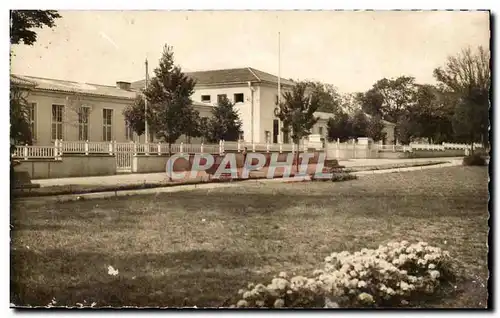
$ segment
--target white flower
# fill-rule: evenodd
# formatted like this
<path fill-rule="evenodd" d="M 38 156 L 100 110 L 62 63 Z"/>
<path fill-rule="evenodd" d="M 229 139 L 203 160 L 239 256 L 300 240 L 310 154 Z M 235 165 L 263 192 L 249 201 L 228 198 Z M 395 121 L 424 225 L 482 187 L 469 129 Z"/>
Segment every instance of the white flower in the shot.
<path fill-rule="evenodd" d="M 265 303 L 265 302 L 261 300 L 257 300 L 255 303 L 257 307 L 264 307 Z"/>
<path fill-rule="evenodd" d="M 245 293 L 245 290 L 241 289 L 239 289 L 238 292 L 239 295 L 241 295 Z"/>
<path fill-rule="evenodd" d="M 236 306 L 241 308 L 242 307 L 248 307 L 249 304 L 248 303 L 246 300 L 241 300 L 239 301 L 238 301 Z"/>
<path fill-rule="evenodd" d="M 359 300 L 366 303 L 373 303 L 374 301 L 373 296 L 367 293 L 363 292 L 358 297 Z"/>
<path fill-rule="evenodd" d="M 352 270 L 348 273 L 353 277 L 356 277 L 357 275 L 356 271 Z"/>
<path fill-rule="evenodd" d="M 280 308 L 284 307 L 285 303 L 283 299 L 279 298 L 280 299 L 276 299 L 276 301 L 274 303 L 274 307 L 276 308 Z"/>
<path fill-rule="evenodd" d="M 119 273 L 118 269 L 114 269 L 112 266 L 108 266 L 108 275 L 110 275 L 115 276 L 119 274 Z"/>
<path fill-rule="evenodd" d="M 439 271 L 435 270 L 433 270 L 429 272 L 430 276 L 434 279 L 437 279 L 440 275 Z"/>
<path fill-rule="evenodd" d="M 432 270 L 433 269 L 436 267 L 434 263 L 433 265 L 432 263 L 428 265 L 428 268 Z"/>
<path fill-rule="evenodd" d="M 367 286 L 367 283 L 364 281 L 362 280 L 358 282 L 358 288 L 363 288 Z"/>
<path fill-rule="evenodd" d="M 400 285 L 401 289 L 404 291 L 408 290 L 409 288 L 409 286 L 406 282 L 402 281 L 401 280 Z"/>
<path fill-rule="evenodd" d="M 248 299 L 252 297 L 252 293 L 251 291 L 248 291 L 244 292 L 242 297 L 244 300 Z"/>

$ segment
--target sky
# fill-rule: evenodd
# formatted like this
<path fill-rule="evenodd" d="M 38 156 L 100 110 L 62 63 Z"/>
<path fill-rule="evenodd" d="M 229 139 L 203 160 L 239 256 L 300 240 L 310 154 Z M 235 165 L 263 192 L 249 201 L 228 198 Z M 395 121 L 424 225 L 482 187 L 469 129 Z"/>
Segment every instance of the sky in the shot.
<path fill-rule="evenodd" d="M 57 20 L 54 28 L 39 29 L 37 42 L 33 46 L 19 45 L 13 46 L 12 73 L 107 85 L 114 85 L 116 81 L 133 81 L 145 78 L 144 60 L 149 59 L 150 73 L 157 66 L 164 44 L 173 46 L 175 62 L 185 71 L 248 67 L 278 75 L 279 56 L 281 56 L 281 76 L 285 78 L 317 80 L 334 85 L 343 93 L 366 91 L 379 79 L 397 77 L 403 75 L 414 76 L 419 83 L 435 83 L 432 74 L 434 69 L 444 64 L 448 56 L 457 54 L 466 47 L 490 46 L 489 12 L 440 11 L 71 11 L 60 11 L 62 18 Z"/>

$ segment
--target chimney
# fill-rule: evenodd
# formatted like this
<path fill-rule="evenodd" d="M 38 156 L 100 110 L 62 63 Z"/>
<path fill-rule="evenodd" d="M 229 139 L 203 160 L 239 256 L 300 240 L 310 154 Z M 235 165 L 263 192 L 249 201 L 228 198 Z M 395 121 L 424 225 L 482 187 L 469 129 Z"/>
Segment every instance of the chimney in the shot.
<path fill-rule="evenodd" d="M 118 81 L 116 83 L 116 87 L 123 90 L 130 90 L 131 86 L 131 83 L 130 82 Z"/>

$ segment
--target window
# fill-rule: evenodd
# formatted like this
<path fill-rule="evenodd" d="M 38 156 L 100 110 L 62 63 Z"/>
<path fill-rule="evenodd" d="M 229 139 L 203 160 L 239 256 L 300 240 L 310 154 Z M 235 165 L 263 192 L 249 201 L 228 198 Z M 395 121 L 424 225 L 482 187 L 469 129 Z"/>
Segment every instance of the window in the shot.
<path fill-rule="evenodd" d="M 125 139 L 128 141 L 133 141 L 134 139 L 133 130 L 131 126 L 126 122 L 125 123 Z"/>
<path fill-rule="evenodd" d="M 201 101 L 203 102 L 210 103 L 211 101 L 211 96 L 209 95 L 202 95 L 201 97 Z"/>
<path fill-rule="evenodd" d="M 89 118 L 89 107 L 84 106 L 79 108 L 78 114 L 79 134 L 79 140 L 89 140 L 88 128 Z"/>
<path fill-rule="evenodd" d="M 111 109 L 103 109 L 103 141 L 111 141 L 112 139 L 112 118 L 113 110 Z"/>
<path fill-rule="evenodd" d="M 63 125 L 64 109 L 64 105 L 54 105 L 56 104 L 52 105 L 52 129 L 51 133 L 52 137 L 52 140 L 59 139 L 63 139 Z"/>
<path fill-rule="evenodd" d="M 30 103 L 28 107 L 29 107 L 28 111 L 28 121 L 30 125 L 31 135 L 32 135 L 32 139 L 36 139 L 36 103 Z"/>
<path fill-rule="evenodd" d="M 236 93 L 238 94 L 234 94 L 234 103 L 243 103 L 244 101 L 244 94 L 242 93 Z"/>
<path fill-rule="evenodd" d="M 244 140 L 244 132 L 243 131 L 239 131 L 239 140 Z"/>
<path fill-rule="evenodd" d="M 322 136 L 323 136 L 323 127 L 319 127 L 319 135 Z"/>
<path fill-rule="evenodd" d="M 219 105 L 222 101 L 222 100 L 227 98 L 227 95 L 225 94 L 220 94 L 218 95 L 217 96 L 217 102 Z"/>

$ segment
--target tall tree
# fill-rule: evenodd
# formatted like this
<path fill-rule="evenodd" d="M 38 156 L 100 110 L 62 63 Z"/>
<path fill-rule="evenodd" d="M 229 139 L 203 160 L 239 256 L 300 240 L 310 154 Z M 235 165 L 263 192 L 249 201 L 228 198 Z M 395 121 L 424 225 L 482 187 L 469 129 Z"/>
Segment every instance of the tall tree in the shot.
<path fill-rule="evenodd" d="M 316 112 L 320 104 L 320 100 L 318 94 L 314 91 L 307 93 L 307 83 L 299 82 L 293 87 L 292 92 L 287 92 L 283 93 L 283 101 L 279 106 L 275 115 L 283 122 L 283 133 L 291 133 L 292 141 L 297 145 L 296 157 L 297 173 L 299 168 L 299 151 L 300 141 L 305 137 L 311 134 L 311 130 L 314 125 L 320 119 L 314 116 L 314 112 Z"/>
<path fill-rule="evenodd" d="M 135 100 L 133 104 L 126 107 L 123 112 L 127 125 L 132 128 L 132 129 L 139 137 L 145 133 L 145 123 L 146 113 L 144 97 L 142 95 L 138 95 Z M 151 121 L 151 112 L 148 107 L 148 120 Z"/>
<path fill-rule="evenodd" d="M 212 108 L 212 117 L 208 121 L 208 126 L 204 137 L 210 142 L 216 142 L 220 140 L 231 141 L 237 141 L 241 130 L 242 124 L 237 111 L 234 107 L 234 105 L 226 96 L 225 98 L 220 99 L 216 107 Z"/>
<path fill-rule="evenodd" d="M 371 89 L 359 97 L 365 112 L 371 115 L 381 115 L 383 119 L 397 124 L 395 134 L 399 139 L 399 124 L 401 124 L 406 114 L 407 109 L 412 106 L 415 102 L 417 87 L 414 77 L 402 76 L 394 79 L 382 79 L 376 82 Z"/>
<path fill-rule="evenodd" d="M 195 81 L 184 74 L 179 66 L 174 65 L 174 54 L 172 48 L 165 44 L 158 66 L 154 71 L 155 75 L 144 92 L 144 94 L 148 101 L 148 109 L 151 109 L 151 128 L 155 133 L 156 137 L 168 143 L 169 147 L 169 154 L 171 154 L 171 145 L 183 134 L 190 133 L 186 128 L 186 119 L 193 115 L 193 109 L 192 102 L 190 98 L 194 91 Z"/>
<path fill-rule="evenodd" d="M 455 56 L 448 57 L 445 66 L 434 69 L 434 76 L 437 80 L 447 92 L 453 93 L 456 99 L 455 113 L 453 121 L 454 131 L 468 136 L 467 140 L 473 145 L 474 142 L 481 140 L 485 146 L 488 144 L 489 124 L 489 96 L 491 85 L 490 56 L 490 52 L 480 45 L 476 51 L 472 51 L 470 47 L 463 50 Z"/>
<path fill-rule="evenodd" d="M 362 111 L 357 111 L 351 119 L 352 135 L 354 138 L 364 137 L 367 135 L 368 121 L 366 114 Z"/>
<path fill-rule="evenodd" d="M 319 102 L 318 111 L 326 112 L 331 113 L 337 114 L 341 109 L 341 96 L 338 92 L 337 88 L 330 84 L 323 83 L 316 81 L 307 81 L 303 83 L 305 83 L 309 91 L 313 92 L 318 96 Z"/>
<path fill-rule="evenodd" d="M 21 42 L 26 45 L 33 45 L 37 39 L 37 33 L 31 29 L 42 28 L 45 26 L 51 28 L 55 26 L 55 20 L 62 17 L 55 10 L 11 10 L 10 15 L 10 44 L 20 44 Z"/>
<path fill-rule="evenodd" d="M 344 112 L 341 112 L 334 117 L 335 118 L 330 118 L 327 123 L 327 137 L 328 141 L 336 141 L 338 138 L 340 142 L 344 142 L 348 140 L 352 135 L 352 130 L 350 118 L 348 114 Z"/>
<path fill-rule="evenodd" d="M 47 26 L 51 28 L 55 26 L 55 20 L 61 16 L 56 11 L 48 10 L 49 11 L 37 10 L 10 10 L 10 43 L 14 45 L 17 44 L 33 45 L 37 39 L 37 33 L 31 29 Z M 11 153 L 15 148 L 14 144 L 25 143 L 32 144 L 32 137 L 29 120 L 29 111 L 28 104 L 26 100 L 29 90 L 24 85 L 20 85 L 11 81 L 10 90 L 10 117 Z M 9 53 L 12 55 L 12 51 Z"/>
<path fill-rule="evenodd" d="M 386 134 L 384 131 L 385 126 L 381 116 L 379 115 L 373 115 L 375 116 L 370 116 L 368 119 L 366 130 L 366 136 L 371 138 L 375 141 L 379 141 L 384 139 Z"/>

